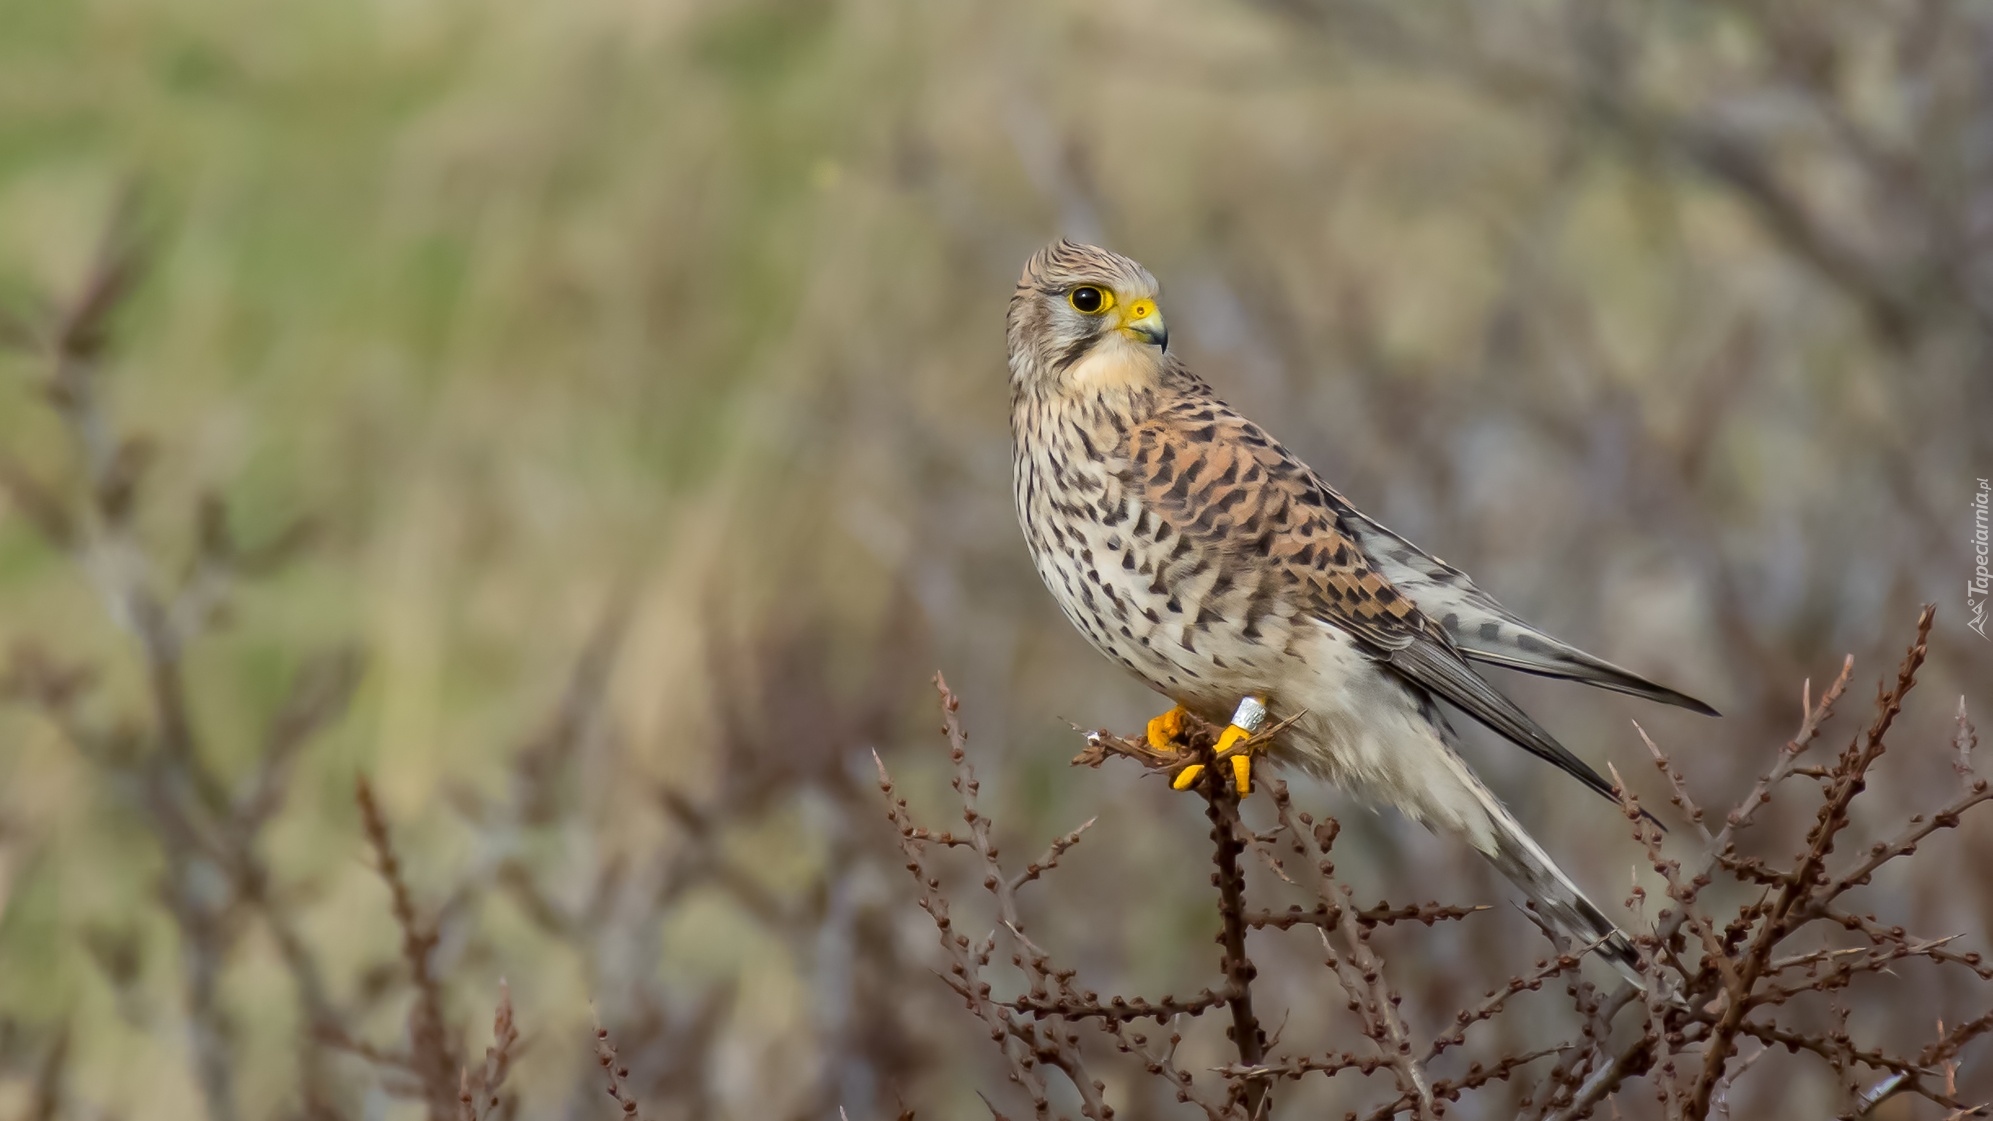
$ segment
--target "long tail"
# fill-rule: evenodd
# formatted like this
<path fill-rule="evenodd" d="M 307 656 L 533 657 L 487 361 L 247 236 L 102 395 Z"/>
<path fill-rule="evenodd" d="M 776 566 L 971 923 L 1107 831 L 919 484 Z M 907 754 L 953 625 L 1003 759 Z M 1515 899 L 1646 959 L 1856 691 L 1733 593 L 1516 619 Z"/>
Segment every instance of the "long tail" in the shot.
<path fill-rule="evenodd" d="M 1494 848 L 1485 853 L 1498 869 L 1528 896 L 1537 914 L 1549 927 L 1581 947 L 1592 947 L 1632 984 L 1645 990 L 1647 982 L 1637 968 L 1638 955 L 1628 938 L 1583 894 L 1503 806 L 1489 796 L 1489 819 L 1494 828 Z"/>

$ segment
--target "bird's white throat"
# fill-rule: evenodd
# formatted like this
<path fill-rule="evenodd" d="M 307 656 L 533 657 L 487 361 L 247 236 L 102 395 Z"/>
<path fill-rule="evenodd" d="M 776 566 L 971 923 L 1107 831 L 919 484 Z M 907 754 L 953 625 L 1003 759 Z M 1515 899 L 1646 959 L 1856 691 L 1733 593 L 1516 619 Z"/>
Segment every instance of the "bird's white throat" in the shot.
<path fill-rule="evenodd" d="M 1101 392 L 1126 391 L 1153 388 L 1159 384 L 1164 362 L 1161 349 L 1152 344 L 1137 342 L 1113 331 L 1105 336 L 1080 360 L 1067 370 L 1064 381 L 1068 390 Z"/>

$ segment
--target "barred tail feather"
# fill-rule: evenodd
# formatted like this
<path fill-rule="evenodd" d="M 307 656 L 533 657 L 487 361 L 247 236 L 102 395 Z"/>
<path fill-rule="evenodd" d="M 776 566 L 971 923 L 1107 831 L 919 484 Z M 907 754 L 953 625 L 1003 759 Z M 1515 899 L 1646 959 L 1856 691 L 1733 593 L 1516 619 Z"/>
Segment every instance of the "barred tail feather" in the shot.
<path fill-rule="evenodd" d="M 1588 899 L 1499 803 L 1492 803 L 1489 817 L 1494 828 L 1493 847 L 1485 853 L 1501 872 L 1528 896 L 1538 917 L 1552 929 L 1580 947 L 1595 947 L 1595 951 L 1636 987 L 1645 989 L 1647 982 L 1637 968 L 1638 956 L 1629 939 Z"/>

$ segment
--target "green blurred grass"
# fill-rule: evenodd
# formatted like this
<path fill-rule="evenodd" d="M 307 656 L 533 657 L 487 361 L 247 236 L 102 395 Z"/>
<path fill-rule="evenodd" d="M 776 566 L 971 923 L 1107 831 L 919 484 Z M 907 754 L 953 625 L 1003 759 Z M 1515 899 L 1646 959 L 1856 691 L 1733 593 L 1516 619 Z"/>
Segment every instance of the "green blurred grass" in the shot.
<path fill-rule="evenodd" d="M 444 774 L 476 774 L 530 726 L 612 582 L 635 574 L 669 587 L 681 538 L 713 531 L 674 524 L 685 498 L 723 471 L 741 403 L 760 380 L 800 297 L 796 262 L 784 255 L 819 204 L 806 172 L 840 134 L 837 106 L 809 96 L 840 75 L 824 54 L 828 8 L 800 21 L 785 7 L 702 16 L 698 33 L 679 36 L 624 8 L 335 5 L 284 10 L 249 4 L 32 4 L 0 10 L 0 290 L 11 304 L 74 286 L 120 189 L 138 184 L 155 254 L 143 293 L 124 319 L 112 376 L 118 413 L 163 441 L 151 520 L 173 553 L 195 490 L 221 488 L 243 537 L 255 541 L 307 510 L 328 529 L 312 561 L 241 597 L 236 630 L 194 655 L 199 711 L 218 755 L 246 763 L 303 650 L 355 640 L 374 658 L 362 704 L 311 757 L 272 857 L 291 875 L 334 892 L 315 925 L 348 970 L 391 949 L 386 932 L 338 918 L 379 908 L 354 851 L 349 786 L 355 769 L 374 770 L 417 845 L 449 859 L 431 814 Z M 97 785 L 36 720 L 4 717 L 10 811 L 40 844 L 20 859 L 0 934 L 0 979 L 10 1015 L 43 1022 L 77 1016 L 81 1072 L 106 1107 L 177 1113 L 189 1106 L 172 1035 L 118 1024 L 78 932 L 138 925 L 156 1018 L 175 1008 L 172 937 L 141 905 L 156 869 L 128 802 Z M 42 635 L 115 667 L 115 697 L 133 696 L 132 667 L 71 568 L 12 518 L 0 525 L 0 640 Z M 30 405 L 25 361 L 10 357 L 0 400 L 0 442 L 38 466 L 61 462 L 48 420 Z M 252 1017 L 284 1005 L 252 995 L 280 980 L 268 964 L 235 978 Z M 682 632 L 645 667 L 664 676 L 689 654 Z M 257 1092 L 266 1108 L 284 1093 L 280 1059 Z"/>

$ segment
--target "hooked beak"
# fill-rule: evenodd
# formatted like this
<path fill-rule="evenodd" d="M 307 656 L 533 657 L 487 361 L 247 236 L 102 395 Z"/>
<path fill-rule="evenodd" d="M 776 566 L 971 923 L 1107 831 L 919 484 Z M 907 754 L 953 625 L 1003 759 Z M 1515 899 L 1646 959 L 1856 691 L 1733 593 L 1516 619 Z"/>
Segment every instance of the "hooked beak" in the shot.
<path fill-rule="evenodd" d="M 1168 332 L 1160 313 L 1159 307 L 1153 299 L 1146 298 L 1135 301 L 1127 306 L 1118 329 L 1131 338 L 1156 346 L 1167 352 Z"/>

